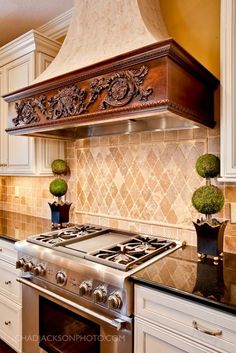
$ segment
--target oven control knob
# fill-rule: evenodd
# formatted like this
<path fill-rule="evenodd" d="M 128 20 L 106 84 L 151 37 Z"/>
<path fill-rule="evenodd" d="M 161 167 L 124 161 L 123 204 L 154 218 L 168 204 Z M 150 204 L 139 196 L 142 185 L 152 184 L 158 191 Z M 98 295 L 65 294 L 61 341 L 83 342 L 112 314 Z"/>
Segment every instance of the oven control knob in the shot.
<path fill-rule="evenodd" d="M 42 264 L 38 264 L 38 265 L 34 267 L 32 271 L 35 276 L 44 276 L 46 272 L 45 268 Z"/>
<path fill-rule="evenodd" d="M 117 292 L 115 292 L 110 295 L 109 294 L 108 301 L 108 307 L 111 309 L 120 309 L 122 305 L 122 300 L 120 294 Z"/>
<path fill-rule="evenodd" d="M 79 286 L 79 294 L 80 296 L 89 295 L 92 289 L 92 283 L 89 281 L 82 281 Z"/>
<path fill-rule="evenodd" d="M 66 284 L 67 280 L 67 276 L 65 272 L 61 271 L 57 272 L 56 276 L 56 280 L 57 284 L 61 285 L 62 286 Z"/>
<path fill-rule="evenodd" d="M 25 264 L 23 266 L 23 270 L 26 272 L 30 272 L 33 268 L 33 263 L 31 262 L 25 262 Z"/>
<path fill-rule="evenodd" d="M 16 269 L 23 268 L 24 264 L 25 264 L 25 260 L 22 258 L 16 261 Z"/>
<path fill-rule="evenodd" d="M 96 288 L 93 293 L 93 298 L 95 303 L 99 303 L 106 302 L 107 296 L 107 291 L 105 287 L 104 286 L 100 286 Z"/>

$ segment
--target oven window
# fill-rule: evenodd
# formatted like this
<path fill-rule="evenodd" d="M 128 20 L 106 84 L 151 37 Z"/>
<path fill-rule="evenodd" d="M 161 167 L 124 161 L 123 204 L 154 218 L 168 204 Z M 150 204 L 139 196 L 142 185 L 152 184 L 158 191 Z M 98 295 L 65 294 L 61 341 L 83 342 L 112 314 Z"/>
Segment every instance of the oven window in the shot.
<path fill-rule="evenodd" d="M 40 347 L 47 351 L 49 353 L 100 353 L 100 348 L 99 338 L 100 332 L 100 326 L 66 309 L 42 297 L 39 297 L 39 321 Z"/>

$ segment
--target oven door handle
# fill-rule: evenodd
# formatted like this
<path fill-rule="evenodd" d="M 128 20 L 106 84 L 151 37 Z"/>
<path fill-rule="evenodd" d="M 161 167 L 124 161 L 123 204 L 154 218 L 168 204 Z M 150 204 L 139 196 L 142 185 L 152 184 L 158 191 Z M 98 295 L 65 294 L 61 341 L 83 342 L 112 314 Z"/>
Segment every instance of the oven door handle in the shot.
<path fill-rule="evenodd" d="M 51 297 L 62 302 L 67 305 L 68 305 L 78 310 L 99 320 L 108 324 L 113 327 L 118 331 L 119 331 L 127 326 L 128 322 L 124 320 L 118 318 L 114 319 L 110 319 L 105 316 L 95 312 L 78 304 L 73 302 L 58 295 L 29 281 L 29 280 L 22 278 L 17 278 L 16 280 L 20 283 L 21 283 L 34 289 Z"/>

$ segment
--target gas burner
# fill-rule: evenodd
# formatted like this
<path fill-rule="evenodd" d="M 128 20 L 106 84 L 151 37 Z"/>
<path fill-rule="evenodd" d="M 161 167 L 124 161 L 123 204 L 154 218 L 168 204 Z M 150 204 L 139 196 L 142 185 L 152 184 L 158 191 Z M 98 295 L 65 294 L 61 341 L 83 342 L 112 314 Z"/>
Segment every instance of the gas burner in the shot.
<path fill-rule="evenodd" d="M 87 224 L 89 225 L 77 225 L 69 228 L 65 228 L 60 230 L 56 230 L 45 234 L 41 234 L 37 236 L 33 236 L 28 238 L 28 241 L 31 242 L 35 243 L 48 247 L 56 247 L 62 245 L 71 243 L 75 241 L 78 241 L 86 239 L 92 237 L 101 233 L 105 231 L 106 229 L 105 228 L 91 225 Z"/>
<path fill-rule="evenodd" d="M 164 239 L 160 240 L 159 239 L 147 236 L 139 236 L 132 239 L 131 240 L 131 241 L 125 243 L 125 246 L 128 251 L 129 254 L 148 253 L 153 251 L 167 244 L 167 240 Z"/>
<path fill-rule="evenodd" d="M 131 250 L 125 245 L 118 244 L 117 246 L 117 250 L 116 248 L 113 250 L 101 250 L 99 254 L 96 255 L 96 257 L 108 260 L 116 263 L 127 264 L 135 260 L 136 259 L 135 257 L 131 255 Z"/>
<path fill-rule="evenodd" d="M 176 246 L 175 242 L 170 240 L 147 236 L 138 235 L 122 243 L 106 249 L 102 249 L 96 252 L 90 253 L 88 254 L 87 258 L 97 262 L 105 264 L 109 266 L 127 271 L 128 269 L 132 268 L 154 256 L 172 248 Z"/>

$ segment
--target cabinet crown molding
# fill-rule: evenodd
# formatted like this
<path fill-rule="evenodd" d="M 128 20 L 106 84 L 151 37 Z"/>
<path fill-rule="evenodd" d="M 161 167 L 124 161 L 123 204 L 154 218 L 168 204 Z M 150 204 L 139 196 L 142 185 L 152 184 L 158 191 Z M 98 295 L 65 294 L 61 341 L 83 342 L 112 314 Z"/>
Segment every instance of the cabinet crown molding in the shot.
<path fill-rule="evenodd" d="M 71 19 L 72 18 L 73 8 L 72 8 L 58 16 L 45 24 L 37 28 L 37 31 L 51 38 L 52 39 L 56 40 L 66 35 L 68 30 Z"/>
<path fill-rule="evenodd" d="M 26 33 L 22 35 L 14 40 L 8 43 L 0 48 L 0 67 L 1 67 L 10 62 L 16 59 L 33 51 L 37 51 L 39 52 L 46 53 L 55 57 L 61 47 L 61 43 L 60 43 L 53 39 L 47 37 L 43 34 L 35 30 L 31 30 Z"/>

